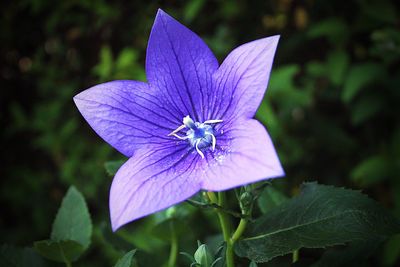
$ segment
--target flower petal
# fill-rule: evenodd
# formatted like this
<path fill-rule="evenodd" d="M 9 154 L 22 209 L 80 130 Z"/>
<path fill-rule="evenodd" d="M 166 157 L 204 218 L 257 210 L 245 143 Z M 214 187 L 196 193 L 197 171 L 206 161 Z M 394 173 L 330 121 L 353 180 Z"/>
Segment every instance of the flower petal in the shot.
<path fill-rule="evenodd" d="M 82 92 L 73 98 L 78 108 L 93 129 L 106 141 L 122 153 L 128 157 L 132 156 L 135 150 L 146 144 L 154 144 L 174 142 L 173 138 L 168 138 L 167 135 L 182 123 L 180 118 L 167 108 L 158 103 L 157 98 L 157 90 L 145 83 L 136 81 L 114 81 L 95 86 Z"/>
<path fill-rule="evenodd" d="M 256 120 L 247 120 L 246 122 L 238 123 L 220 136 L 217 142 L 220 146 L 219 150 L 208 163 L 208 168 L 205 169 L 202 186 L 202 189 L 213 191 L 220 191 L 270 178 L 275 178 L 285 175 L 271 140 L 265 128 Z"/>
<path fill-rule="evenodd" d="M 218 63 L 212 52 L 202 40 L 194 33 L 161 10 L 159 10 L 156 17 L 151 33 L 148 45 L 146 63 L 146 72 L 149 83 L 160 89 L 160 101 L 173 107 L 181 118 L 185 116 L 189 115 L 196 121 L 203 121 L 211 118 L 206 118 L 206 114 L 208 110 L 208 100 L 212 91 L 212 74 L 218 69 Z"/>
<path fill-rule="evenodd" d="M 215 81 L 215 92 L 211 102 L 213 112 L 212 117 L 225 119 L 229 118 L 234 119 L 240 117 L 253 118 L 261 102 L 267 87 L 272 64 L 279 38 L 279 35 L 270 37 L 254 41 L 240 46 L 231 52 L 220 66 L 214 77 Z"/>
<path fill-rule="evenodd" d="M 196 175 L 191 175 L 197 168 L 196 166 L 199 162 L 200 157 L 192 152 L 194 150 L 185 143 L 179 145 L 161 146 L 144 148 L 140 150 L 121 167 L 114 178 L 110 192 L 110 208 L 112 227 L 114 231 L 123 225 L 129 222 L 166 208 L 182 201 L 190 197 L 200 190 L 200 182 Z"/>

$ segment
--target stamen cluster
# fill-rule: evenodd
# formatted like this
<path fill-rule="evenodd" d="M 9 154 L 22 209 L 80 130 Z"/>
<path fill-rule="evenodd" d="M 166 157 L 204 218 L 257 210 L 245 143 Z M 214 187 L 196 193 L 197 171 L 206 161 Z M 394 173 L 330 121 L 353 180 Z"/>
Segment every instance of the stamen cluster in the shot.
<path fill-rule="evenodd" d="M 175 130 L 167 136 L 174 136 L 181 140 L 188 140 L 190 144 L 194 147 L 200 156 L 204 159 L 204 153 L 199 149 L 208 147 L 211 145 L 213 151 L 215 150 L 216 144 L 216 138 L 214 134 L 214 130 L 211 124 L 221 123 L 223 120 L 207 120 L 203 123 L 195 122 L 191 119 L 189 115 L 183 118 L 183 125 L 180 126 Z M 186 132 L 186 136 L 179 136 L 177 133 L 186 128 L 190 129 Z"/>

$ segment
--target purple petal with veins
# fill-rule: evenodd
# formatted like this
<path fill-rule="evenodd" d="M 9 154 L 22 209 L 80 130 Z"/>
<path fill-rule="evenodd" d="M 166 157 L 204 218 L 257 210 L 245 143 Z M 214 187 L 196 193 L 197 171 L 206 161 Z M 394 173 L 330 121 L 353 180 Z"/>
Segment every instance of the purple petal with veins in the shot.
<path fill-rule="evenodd" d="M 262 180 L 283 176 L 284 172 L 270 138 L 264 127 L 253 118 L 266 90 L 279 35 L 258 40 L 242 45 L 231 52 L 220 66 L 209 48 L 197 35 L 159 9 L 150 36 L 146 60 L 146 72 L 148 83 L 136 81 L 114 81 L 98 85 L 84 91 L 73 98 L 82 115 L 99 136 L 130 159 L 120 168 L 113 181 L 110 193 L 110 212 L 113 231 L 125 224 L 183 201 L 201 190 L 220 191 Z"/>

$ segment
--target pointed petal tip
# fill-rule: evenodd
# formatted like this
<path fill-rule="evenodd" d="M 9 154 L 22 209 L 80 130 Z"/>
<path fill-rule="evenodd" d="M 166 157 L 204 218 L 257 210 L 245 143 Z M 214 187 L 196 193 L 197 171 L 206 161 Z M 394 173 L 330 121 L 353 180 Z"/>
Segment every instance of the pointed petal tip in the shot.
<path fill-rule="evenodd" d="M 74 96 L 73 95 L 73 99 L 75 102 L 79 100 L 82 100 L 84 94 L 82 94 L 86 91 L 82 91 L 80 92 Z"/>
<path fill-rule="evenodd" d="M 265 178 L 268 179 L 282 178 L 286 176 L 286 174 L 282 167 L 283 166 L 280 166 L 280 170 L 278 170 L 274 175 L 270 175 L 270 177 Z"/>
<path fill-rule="evenodd" d="M 244 44 L 238 47 L 249 45 L 251 44 L 255 45 L 255 44 L 263 46 L 267 46 L 271 47 L 272 46 L 276 48 L 278 44 L 280 37 L 280 35 L 272 35 L 274 36 L 270 36 L 258 39 L 255 40 Z"/>
<path fill-rule="evenodd" d="M 91 90 L 90 89 L 97 87 L 100 85 L 100 86 L 103 84 L 99 84 L 91 87 L 80 92 L 74 96 L 73 95 L 73 99 L 74 103 L 78 106 L 79 104 L 77 103 L 80 103 L 85 100 L 90 99 L 90 94 Z"/>
<path fill-rule="evenodd" d="M 274 36 L 269 36 L 258 40 L 261 41 L 262 41 L 274 44 L 276 47 L 280 39 L 281 35 L 272 35 Z"/>
<path fill-rule="evenodd" d="M 82 101 L 86 98 L 84 98 L 84 94 L 82 94 L 86 91 L 83 91 L 77 94 L 72 98 L 73 100 L 73 101 L 78 109 L 79 111 L 82 105 Z"/>
<path fill-rule="evenodd" d="M 73 97 L 73 101 L 80 112 L 84 109 L 86 102 L 86 101 L 90 100 L 90 88 L 85 90 L 77 94 Z"/>
<path fill-rule="evenodd" d="M 122 226 L 126 224 L 127 223 L 118 223 L 117 221 L 113 220 L 112 216 L 111 218 L 111 226 L 112 232 L 115 232 L 119 230 Z"/>
<path fill-rule="evenodd" d="M 79 100 L 77 96 L 79 96 L 77 95 L 79 94 L 75 95 L 72 99 L 76 106 L 79 104 L 77 103 Z"/>
<path fill-rule="evenodd" d="M 153 28 L 155 24 L 156 25 L 157 21 L 161 23 L 162 20 L 162 24 L 177 23 L 182 24 L 179 22 L 172 16 L 163 10 L 162 9 L 158 9 L 156 16 L 153 23 Z"/>
<path fill-rule="evenodd" d="M 162 17 L 171 18 L 171 16 L 163 10 L 160 8 L 157 10 L 157 12 L 155 20 L 157 20 L 157 19 Z"/>
<path fill-rule="evenodd" d="M 277 34 L 279 35 L 276 35 L 270 36 L 270 38 L 277 42 L 279 42 L 281 35 Z"/>
<path fill-rule="evenodd" d="M 269 179 L 282 178 L 286 176 L 286 174 L 283 168 L 282 164 L 280 160 L 276 161 L 278 162 L 275 162 L 273 170 L 266 179 Z"/>
<path fill-rule="evenodd" d="M 160 8 L 158 8 L 157 11 L 157 15 L 161 15 L 165 13 L 165 11 L 164 11 Z"/>
<path fill-rule="evenodd" d="M 120 227 L 120 226 L 113 224 L 112 220 L 111 222 L 111 226 L 112 232 L 116 232 Z"/>
<path fill-rule="evenodd" d="M 111 200 L 109 204 L 110 217 L 111 227 L 111 228 L 113 232 L 115 232 L 121 228 L 124 225 L 130 222 L 130 221 L 122 221 L 120 220 L 120 216 L 117 216 L 117 215 L 111 204 Z M 136 219 L 132 219 L 131 221 L 132 221 Z"/>

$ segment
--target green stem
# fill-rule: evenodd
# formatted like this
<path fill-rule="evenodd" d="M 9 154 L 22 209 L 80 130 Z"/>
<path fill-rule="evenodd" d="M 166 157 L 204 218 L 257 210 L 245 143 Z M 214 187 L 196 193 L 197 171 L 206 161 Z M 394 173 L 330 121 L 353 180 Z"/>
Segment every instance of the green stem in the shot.
<path fill-rule="evenodd" d="M 171 245 L 169 258 L 168 263 L 168 267 L 175 267 L 178 253 L 178 240 L 174 222 L 174 220 L 171 220 L 170 224 L 171 236 Z"/>
<path fill-rule="evenodd" d="M 245 219 L 241 219 L 237 228 L 233 234 L 231 240 L 232 244 L 233 244 L 240 238 L 244 231 L 247 225 L 247 220 Z"/>
<path fill-rule="evenodd" d="M 226 266 L 229 267 L 235 267 L 234 263 L 233 244 L 231 241 L 230 234 L 230 225 L 229 220 L 224 212 L 219 211 L 221 210 L 216 210 L 220 223 L 222 230 L 223 236 L 227 246 L 226 251 Z M 218 199 L 214 192 L 208 192 L 208 195 L 211 201 L 212 202 L 217 204 L 222 207 L 226 206 L 225 205 L 225 196 L 224 192 L 219 192 L 218 195 Z"/>
<path fill-rule="evenodd" d="M 218 205 L 222 207 L 225 207 L 226 199 L 225 193 L 223 192 L 218 192 Z"/>
<path fill-rule="evenodd" d="M 210 191 L 206 193 L 208 194 L 207 195 L 212 203 L 217 204 L 219 203 L 218 199 L 214 192 Z"/>
<path fill-rule="evenodd" d="M 223 209 L 215 209 L 217 213 L 220 223 L 222 230 L 224 240 L 226 243 L 226 267 L 235 267 L 234 261 L 233 244 L 239 239 L 243 233 L 247 225 L 247 219 L 243 217 L 247 217 L 247 212 L 242 210 L 242 219 L 241 219 L 237 228 L 231 237 L 231 229 L 230 222 L 227 215 L 224 211 L 226 199 L 225 192 L 219 192 L 217 197 L 214 192 L 206 192 L 212 204 L 219 204 L 217 205 Z"/>
<path fill-rule="evenodd" d="M 292 259 L 292 263 L 294 263 L 298 261 L 299 259 L 299 250 L 295 250 L 294 252 L 293 250 Z"/>

